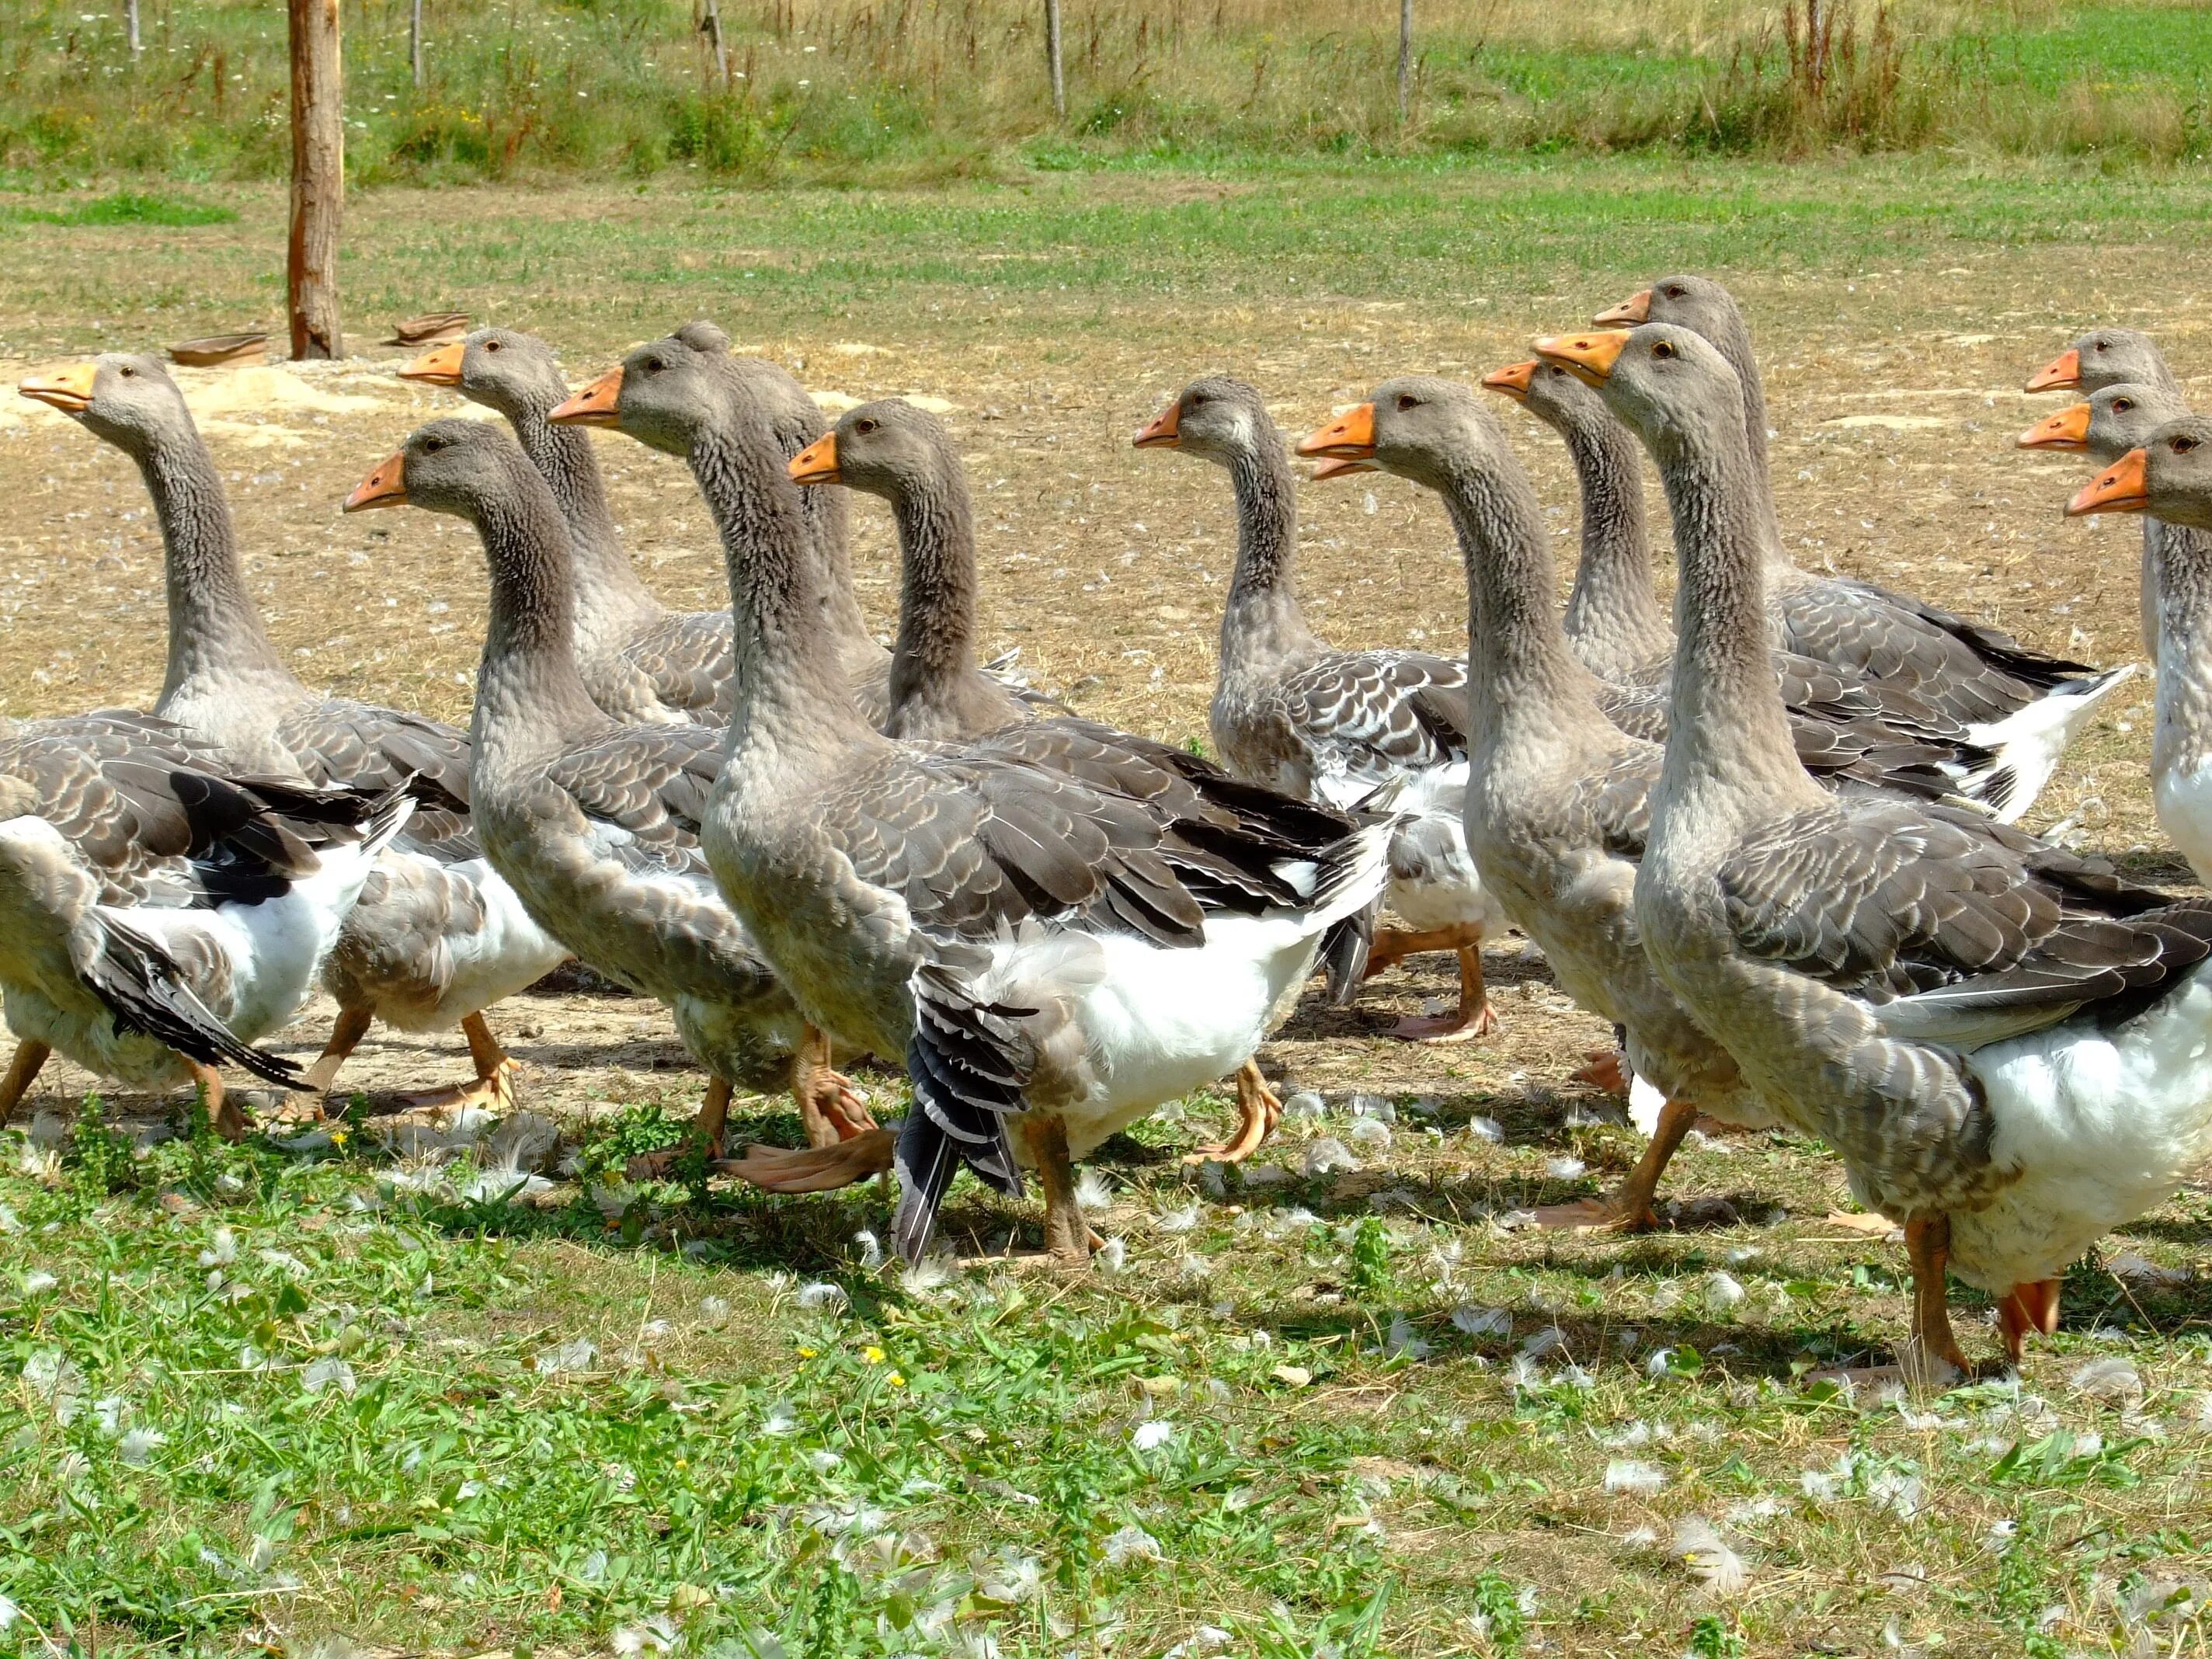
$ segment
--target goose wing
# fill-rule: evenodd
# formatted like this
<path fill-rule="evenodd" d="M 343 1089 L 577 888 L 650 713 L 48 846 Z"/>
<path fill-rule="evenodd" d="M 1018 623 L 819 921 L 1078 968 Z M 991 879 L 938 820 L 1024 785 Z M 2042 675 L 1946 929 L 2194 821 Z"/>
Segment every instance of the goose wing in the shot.
<path fill-rule="evenodd" d="M 1385 781 L 1466 757 L 1468 725 L 1465 664 L 1422 653 L 1380 651 L 1330 653 L 1286 677 L 1280 688 L 1290 723 L 1314 757 L 1314 772 L 1324 793 L 1338 805 L 1350 805 Z"/>
<path fill-rule="evenodd" d="M 548 770 L 548 781 L 568 793 L 600 833 L 602 845 L 635 873 L 679 874 L 711 880 L 699 843 L 700 832 L 720 764 L 720 737 L 702 726 L 617 726 L 567 752 Z"/>
<path fill-rule="evenodd" d="M 279 725 L 276 735 L 312 781 L 380 791 L 409 778 L 421 809 L 410 821 L 402 842 L 408 848 L 447 862 L 477 856 L 478 849 L 469 823 L 471 739 L 465 731 L 407 711 L 329 697 L 293 709 Z"/>
<path fill-rule="evenodd" d="M 623 651 L 623 659 L 647 676 L 662 702 L 696 718 L 729 715 L 733 689 L 732 623 L 731 612 L 725 611 L 668 614 L 633 638 Z"/>

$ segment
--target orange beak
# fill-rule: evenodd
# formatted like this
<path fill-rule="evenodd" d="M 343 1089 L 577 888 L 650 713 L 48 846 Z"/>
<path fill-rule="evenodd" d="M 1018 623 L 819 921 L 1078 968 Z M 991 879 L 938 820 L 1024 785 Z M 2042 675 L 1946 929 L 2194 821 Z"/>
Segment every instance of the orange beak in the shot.
<path fill-rule="evenodd" d="M 1597 325 L 1611 327 L 1632 328 L 1649 321 L 1651 290 L 1647 288 L 1632 295 L 1626 300 L 1598 314 L 1593 320 Z"/>
<path fill-rule="evenodd" d="M 2017 448 L 2077 451 L 2086 448 L 2093 405 L 2083 401 L 2069 405 L 2033 425 L 2016 440 Z"/>
<path fill-rule="evenodd" d="M 1174 448 L 1179 447 L 1179 426 L 1180 404 L 1179 399 L 1170 404 L 1152 420 L 1136 432 L 1132 445 L 1139 448 Z"/>
<path fill-rule="evenodd" d="M 2078 389 L 2080 385 L 2081 363 L 2079 349 L 2069 349 L 2034 374 L 2026 383 L 2024 390 L 2030 392 L 2063 389 Z"/>
<path fill-rule="evenodd" d="M 459 386 L 461 382 L 465 342 L 454 341 L 439 346 L 416 357 L 398 371 L 400 379 L 446 386 Z"/>
<path fill-rule="evenodd" d="M 28 377 L 19 384 L 19 393 L 73 416 L 83 413 L 93 400 L 97 365 L 85 362 L 48 374 Z"/>
<path fill-rule="evenodd" d="M 1381 468 L 1372 461 L 1358 459 L 1334 458 L 1324 458 L 1318 461 L 1310 477 L 1316 482 L 1360 473 L 1381 471 Z"/>
<path fill-rule="evenodd" d="M 547 418 L 556 424 L 611 427 L 618 424 L 617 404 L 624 375 L 620 366 L 610 370 L 555 408 Z"/>
<path fill-rule="evenodd" d="M 1518 402 L 1526 400 L 1535 373 L 1540 364 L 1535 360 L 1528 360 L 1495 370 L 1483 376 L 1480 383 L 1483 387 L 1501 392 Z"/>
<path fill-rule="evenodd" d="M 1533 345 L 1540 358 L 1565 368 L 1592 386 L 1603 386 L 1630 337 L 1627 330 L 1619 330 L 1539 338 Z"/>
<path fill-rule="evenodd" d="M 374 470 L 347 495 L 341 510 L 349 513 L 383 507 L 395 507 L 408 504 L 404 476 L 404 452 L 394 453 Z"/>
<path fill-rule="evenodd" d="M 1375 412 L 1372 403 L 1363 403 L 1340 416 L 1328 424 L 1305 437 L 1296 447 L 1297 455 L 1306 457 L 1323 457 L 1335 460 L 1364 461 L 1372 459 L 1376 446 L 1374 431 Z M 1335 476 L 1332 472 L 1316 476 Z"/>
<path fill-rule="evenodd" d="M 837 459 L 836 435 L 834 432 L 825 434 L 792 459 L 788 464 L 789 477 L 798 484 L 805 485 L 838 483 L 841 477 Z"/>
<path fill-rule="evenodd" d="M 2065 509 L 2067 516 L 2082 516 L 2106 513 L 2144 511 L 2148 508 L 2147 453 L 2142 447 L 2132 450 L 2072 497 Z"/>

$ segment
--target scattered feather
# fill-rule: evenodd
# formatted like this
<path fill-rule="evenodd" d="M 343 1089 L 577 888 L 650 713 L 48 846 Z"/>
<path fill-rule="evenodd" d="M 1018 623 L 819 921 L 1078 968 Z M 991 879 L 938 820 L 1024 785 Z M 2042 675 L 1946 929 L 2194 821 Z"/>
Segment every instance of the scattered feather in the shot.
<path fill-rule="evenodd" d="M 1322 1137 L 1313 1141 L 1307 1146 L 1304 1160 L 1304 1172 L 1310 1177 L 1318 1177 L 1339 1171 L 1356 1171 L 1361 1167 L 1358 1159 L 1342 1141 L 1333 1137 Z M 1250 1184 L 1248 1171 L 1247 1184 Z"/>
<path fill-rule="evenodd" d="M 1471 1336 L 1510 1336 L 1512 1324 L 1510 1313 L 1502 1308 L 1474 1306 L 1463 1304 L 1455 1309 L 1451 1316 L 1451 1322 L 1455 1328 Z"/>
<path fill-rule="evenodd" d="M 2114 1356 L 2091 1360 L 2074 1370 L 2069 1386 L 2077 1395 L 2111 1404 L 2130 1406 L 2141 1402 L 2145 1388 L 2140 1373 L 2131 1362 Z"/>
<path fill-rule="evenodd" d="M 1127 1252 L 1126 1243 L 1121 1237 L 1109 1237 L 1093 1255 L 1093 1261 L 1099 1270 L 1109 1275 L 1117 1275 L 1126 1270 Z"/>
<path fill-rule="evenodd" d="M 1120 1566 L 1138 1559 L 1157 1561 L 1163 1558 L 1158 1540 L 1139 1526 L 1133 1522 L 1119 1528 L 1103 1541 L 1103 1553 L 1109 1565 Z"/>
<path fill-rule="evenodd" d="M 1131 1444 L 1139 1452 L 1154 1449 L 1166 1443 L 1173 1436 L 1173 1425 L 1167 1420 L 1154 1419 L 1138 1424 L 1130 1434 Z"/>
<path fill-rule="evenodd" d="M 1587 1164 L 1581 1159 L 1571 1157 L 1556 1157 L 1547 1160 L 1546 1173 L 1553 1181 L 1570 1182 L 1580 1179 L 1587 1171 Z"/>
<path fill-rule="evenodd" d="M 302 1391 L 311 1396 L 319 1395 L 328 1388 L 349 1398 L 355 1394 L 356 1387 L 356 1375 L 349 1363 L 335 1356 L 325 1356 L 312 1361 L 302 1368 L 300 1375 Z"/>
<path fill-rule="evenodd" d="M 1433 1352 L 1433 1346 L 1417 1334 L 1403 1313 L 1395 1314 L 1386 1340 L 1386 1353 L 1392 1358 L 1403 1358 L 1417 1363 L 1426 1359 Z"/>
<path fill-rule="evenodd" d="M 1377 1117 L 1364 1116 L 1355 1119 L 1346 1132 L 1346 1138 L 1352 1144 L 1370 1150 L 1389 1146 L 1392 1140 L 1392 1131 L 1388 1122 Z"/>
<path fill-rule="evenodd" d="M 154 1451 L 167 1442 L 167 1437 L 157 1431 L 143 1427 L 132 1429 L 124 1435 L 118 1447 L 117 1455 L 126 1466 L 143 1468 L 151 1463 Z"/>
<path fill-rule="evenodd" d="M 832 1282 L 818 1281 L 803 1285 L 796 1293 L 795 1301 L 799 1309 L 842 1308 L 848 1300 L 848 1294 L 842 1286 Z"/>
<path fill-rule="evenodd" d="M 1502 1144 L 1505 1138 L 1505 1133 L 1502 1125 L 1493 1118 L 1485 1115 L 1476 1115 L 1469 1120 L 1468 1129 L 1471 1138 L 1492 1144 Z"/>
<path fill-rule="evenodd" d="M 1313 1091 L 1297 1091 L 1285 1097 L 1283 1108 L 1284 1119 L 1291 1121 L 1317 1120 L 1326 1117 L 1327 1109 L 1323 1097 Z"/>
<path fill-rule="evenodd" d="M 1705 1517 L 1692 1515 L 1676 1522 L 1673 1550 L 1689 1572 L 1713 1595 L 1727 1599 L 1742 1594 L 1753 1577 L 1749 1565 Z"/>
<path fill-rule="evenodd" d="M 2150 1261 L 2130 1251 L 2117 1256 L 2108 1265 L 2109 1271 L 2131 1286 L 2148 1289 L 2173 1288 L 2189 1283 L 2194 1276 L 2188 1269 L 2166 1267 Z"/>
<path fill-rule="evenodd" d="M 954 1278 L 957 1268 L 951 1258 L 943 1254 L 932 1254 L 902 1268 L 898 1278 L 902 1290 L 908 1295 L 925 1296 L 941 1289 Z"/>
<path fill-rule="evenodd" d="M 796 1431 L 798 1425 L 793 1403 L 781 1400 L 771 1406 L 763 1421 L 761 1431 L 763 1434 L 773 1436 L 789 1435 Z"/>
<path fill-rule="evenodd" d="M 538 1375 L 549 1376 L 589 1370 L 597 1357 L 597 1349 L 588 1338 L 580 1337 L 542 1353 L 535 1360 L 534 1368 Z"/>
<path fill-rule="evenodd" d="M 1717 1313 L 1724 1312 L 1735 1307 L 1745 1300 L 1747 1292 L 1741 1283 L 1725 1272 L 1716 1271 L 1708 1276 L 1705 1285 L 1705 1299 L 1709 1309 Z"/>
<path fill-rule="evenodd" d="M 1086 1168 L 1079 1172 L 1075 1187 L 1075 1196 L 1079 1207 L 1087 1210 L 1103 1210 L 1111 1207 L 1115 1201 L 1114 1189 L 1104 1175 L 1094 1168 Z"/>
<path fill-rule="evenodd" d="M 1197 1225 L 1201 1213 L 1200 1206 L 1194 1204 L 1163 1211 L 1155 1219 L 1154 1224 L 1157 1231 L 1172 1234 L 1191 1231 Z"/>
<path fill-rule="evenodd" d="M 1036 1600 L 1042 1593 L 1044 1573 L 1042 1560 L 1006 1545 L 994 1556 L 975 1564 L 976 1587 L 980 1594 L 994 1601 L 1018 1606 Z"/>
<path fill-rule="evenodd" d="M 1394 1124 L 1398 1121 L 1398 1113 L 1395 1103 L 1386 1097 L 1364 1092 L 1352 1094 L 1348 1100 L 1348 1111 L 1356 1119 L 1369 1119 L 1379 1121 L 1386 1125 Z"/>
<path fill-rule="evenodd" d="M 58 1280 L 52 1273 L 41 1269 L 34 1269 L 24 1273 L 21 1283 L 24 1295 L 28 1297 L 41 1295 L 57 1287 Z"/>
<path fill-rule="evenodd" d="M 1609 1462 L 1605 1469 L 1602 1483 L 1604 1491 L 1609 1493 L 1650 1494 L 1659 1492 L 1668 1485 L 1668 1478 L 1662 1471 L 1648 1463 L 1633 1460 L 1616 1459 Z"/>

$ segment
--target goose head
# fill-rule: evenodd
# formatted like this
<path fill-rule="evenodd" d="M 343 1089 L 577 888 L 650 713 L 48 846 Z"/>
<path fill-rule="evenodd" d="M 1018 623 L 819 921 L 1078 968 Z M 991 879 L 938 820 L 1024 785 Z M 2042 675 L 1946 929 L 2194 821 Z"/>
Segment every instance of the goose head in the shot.
<path fill-rule="evenodd" d="M 2144 446 L 2157 428 L 2189 413 L 2180 394 L 2166 386 L 2135 382 L 2123 382 L 2100 389 L 2085 400 L 2065 406 L 2028 428 L 2015 441 L 2019 448 L 2087 453 L 2102 465 L 2115 461 L 2130 450 Z"/>
<path fill-rule="evenodd" d="M 1570 370 L 1558 363 L 1536 359 L 1514 364 L 1484 375 L 1480 385 L 1516 402 L 1565 437 L 1605 425 L 1609 418 L 1599 393 Z"/>
<path fill-rule="evenodd" d="M 2212 419 L 2191 415 L 2160 426 L 2142 447 L 2128 452 L 2075 495 L 2065 508 L 2069 516 L 2120 512 L 2148 512 L 2167 523 L 2212 530 Z"/>
<path fill-rule="evenodd" d="M 1247 383 L 1229 377 L 1208 375 L 1191 381 L 1154 419 L 1138 431 L 1133 441 L 1134 447 L 1176 449 L 1226 466 L 1281 441 L 1260 392 Z"/>
<path fill-rule="evenodd" d="M 842 415 L 834 430 L 811 443 L 789 463 L 793 479 L 800 484 L 842 483 L 895 502 L 958 476 L 960 463 L 950 431 L 937 417 L 902 398 L 885 398 L 859 405 Z"/>
<path fill-rule="evenodd" d="M 180 391 L 161 361 L 147 355 L 111 353 L 56 371 L 27 378 L 19 384 L 20 393 L 61 410 L 104 440 L 135 456 L 147 454 L 160 441 L 193 430 L 193 422 Z"/>
<path fill-rule="evenodd" d="M 537 337 L 515 330 L 488 326 L 424 352 L 398 371 L 402 380 L 454 388 L 471 400 L 507 416 L 539 416 L 568 398 L 569 389 L 550 347 Z"/>
<path fill-rule="evenodd" d="M 2148 334 L 2131 329 L 2110 325 L 2086 331 L 2027 380 L 2025 391 L 2071 390 L 2090 392 L 2125 381 L 2166 385 L 2172 378 L 2160 351 Z"/>
<path fill-rule="evenodd" d="M 1370 399 L 1301 441 L 1297 453 L 1330 461 L 1363 462 L 1432 489 L 1448 489 L 1471 468 L 1478 471 L 1507 447 L 1500 428 L 1471 388 L 1456 381 L 1430 376 L 1404 376 L 1378 385 Z"/>
<path fill-rule="evenodd" d="M 1741 310 L 1727 287 L 1711 278 L 1688 274 L 1665 276 L 1598 314 L 1593 321 L 1603 327 L 1631 329 L 1652 322 L 1678 325 L 1718 343 L 1747 331 Z"/>
<path fill-rule="evenodd" d="M 346 498 L 342 510 L 349 513 L 388 507 L 412 506 L 482 523 L 488 505 L 511 500 L 530 465 L 514 436 L 502 428 L 478 420 L 447 417 L 428 422 L 410 434 L 400 449 L 376 467 Z"/>
<path fill-rule="evenodd" d="M 1629 331 L 1593 331 L 1540 339 L 1534 345 L 1540 359 L 1565 368 L 1598 391 L 1607 407 L 1657 453 L 1682 444 L 1705 448 L 1744 431 L 1742 385 L 1725 356 L 1704 334 L 1681 324 L 1648 322 Z"/>
<path fill-rule="evenodd" d="M 731 362 L 726 337 L 711 325 L 696 324 L 632 349 L 620 364 L 552 410 L 548 417 L 554 423 L 616 428 L 665 453 L 688 458 L 698 434 L 726 412 L 729 379 L 722 371 Z"/>

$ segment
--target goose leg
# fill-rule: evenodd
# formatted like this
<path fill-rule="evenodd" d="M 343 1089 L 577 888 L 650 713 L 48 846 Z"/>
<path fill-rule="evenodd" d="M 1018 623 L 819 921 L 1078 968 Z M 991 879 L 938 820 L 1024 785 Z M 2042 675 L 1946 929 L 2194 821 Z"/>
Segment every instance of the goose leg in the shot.
<path fill-rule="evenodd" d="M 690 1146 L 702 1145 L 709 1159 L 720 1158 L 727 1112 L 732 1091 L 731 1084 L 720 1077 L 709 1076 L 701 1109 L 677 1145 L 629 1159 L 624 1170 L 625 1177 L 633 1182 L 662 1179 Z"/>
<path fill-rule="evenodd" d="M 1571 1079 L 1618 1097 L 1627 1097 L 1631 1085 L 1624 1052 L 1620 1048 L 1604 1048 L 1588 1051 L 1585 1055 L 1585 1064 L 1571 1074 Z"/>
<path fill-rule="evenodd" d="M 1946 1276 L 1950 1234 L 1948 1216 L 1907 1221 L 1905 1230 L 1907 1251 L 1914 1277 L 1914 1300 L 1910 1352 L 1902 1366 L 1910 1380 L 1929 1384 L 1942 1379 L 1939 1366 L 1948 1366 L 1962 1376 L 1970 1370 L 1948 1322 Z"/>
<path fill-rule="evenodd" d="M 875 1128 L 827 1146 L 799 1151 L 750 1144 L 739 1158 L 718 1161 L 716 1171 L 736 1176 L 764 1191 L 787 1194 L 835 1190 L 884 1173 L 892 1168 L 897 1138 L 896 1128 Z"/>
<path fill-rule="evenodd" d="M 1255 1060 L 1248 1060 L 1237 1075 L 1237 1103 L 1242 1115 L 1237 1132 L 1227 1143 L 1201 1146 L 1184 1156 L 1184 1163 L 1214 1161 L 1234 1164 L 1249 1157 L 1273 1131 L 1281 1118 L 1282 1104 L 1259 1069 Z"/>
<path fill-rule="evenodd" d="M 299 1092 L 312 1097 L 327 1097 L 343 1065 L 368 1032 L 374 1018 L 368 1008 L 342 1007 L 325 1048 L 308 1072 Z"/>
<path fill-rule="evenodd" d="M 792 1090 L 811 1148 L 829 1147 L 878 1127 L 851 1080 L 833 1068 L 831 1042 L 827 1033 L 809 1024 L 793 1055 Z"/>
<path fill-rule="evenodd" d="M 1033 1112 L 1023 1125 L 1046 1201 L 1045 1243 L 1053 1265 L 1077 1270 L 1089 1266 L 1093 1236 L 1077 1200 L 1074 1177 L 1065 1126 L 1057 1117 Z"/>
<path fill-rule="evenodd" d="M 2023 1360 L 2027 1337 L 2031 1329 L 2047 1335 L 2055 1333 L 2058 1324 L 2062 1279 L 2053 1279 L 2014 1285 L 1999 1304 L 1999 1318 L 2008 1357 L 2015 1367 Z"/>
<path fill-rule="evenodd" d="M 404 1097 L 410 1109 L 476 1106 L 502 1111 L 512 1109 L 517 1103 L 513 1079 L 520 1064 L 507 1055 L 479 1011 L 468 1015 L 461 1024 L 477 1073 L 469 1084 L 451 1085 Z"/>
<path fill-rule="evenodd" d="M 1459 959 L 1460 997 L 1457 1008 L 1450 1014 L 1401 1019 L 1388 1034 L 1404 1040 L 1435 1043 L 1454 1043 L 1475 1040 L 1496 1030 L 1498 1018 L 1488 1003 L 1479 945 L 1479 929 L 1464 928 L 1439 931 L 1462 941 L 1453 945 Z"/>
<path fill-rule="evenodd" d="M 1653 1203 L 1656 1189 L 1665 1168 L 1698 1117 L 1694 1103 L 1669 1099 L 1662 1109 L 1653 1135 L 1638 1164 L 1613 1193 L 1602 1198 L 1543 1207 L 1534 1212 L 1540 1226 L 1586 1230 L 1644 1231 L 1658 1225 Z"/>
<path fill-rule="evenodd" d="M 250 1127 L 236 1103 L 228 1098 L 223 1078 L 215 1067 L 188 1060 L 185 1063 L 201 1091 L 212 1127 L 225 1139 L 238 1143 L 248 1138 Z"/>
<path fill-rule="evenodd" d="M 4 1127 L 12 1115 L 12 1112 L 33 1084 L 52 1052 L 50 1045 L 33 1039 L 21 1040 L 3 1079 L 0 1079 L 0 1127 Z"/>

